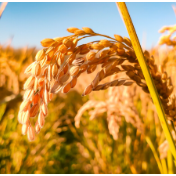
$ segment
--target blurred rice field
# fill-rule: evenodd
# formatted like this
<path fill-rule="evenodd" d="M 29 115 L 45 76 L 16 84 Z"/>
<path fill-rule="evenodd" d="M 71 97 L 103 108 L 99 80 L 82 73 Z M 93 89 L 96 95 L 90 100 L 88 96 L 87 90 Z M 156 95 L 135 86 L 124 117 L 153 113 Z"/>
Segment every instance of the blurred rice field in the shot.
<path fill-rule="evenodd" d="M 158 157 L 163 173 L 176 173 L 176 169 L 174 165 L 172 157 L 168 151 L 160 160 L 161 153 L 159 151 L 159 147 L 165 140 L 154 106 L 149 95 L 146 94 L 135 86 L 129 87 L 127 90 L 130 96 L 130 104 L 125 106 L 133 112 L 135 112 L 136 116 L 128 114 L 128 118 L 122 115 L 114 125 L 118 130 L 116 139 L 109 131 L 108 111 L 101 113 L 97 113 L 92 121 L 90 117 L 96 108 L 90 108 L 81 115 L 80 122 L 80 127 L 76 128 L 74 119 L 77 114 L 79 109 L 89 100 L 99 102 L 106 102 L 109 97 L 109 90 L 96 92 L 84 97 L 80 96 L 86 83 L 80 81 L 74 90 L 66 94 L 59 94 L 54 96 L 53 100 L 49 105 L 49 113 L 44 126 L 33 142 L 29 142 L 26 136 L 21 135 L 21 124 L 18 123 L 17 116 L 23 93 L 23 84 L 26 78 L 23 73 L 25 69 L 33 60 L 36 53 L 36 48 L 27 48 L 15 49 L 9 46 L 0 46 L 0 173 L 3 174 L 42 174 L 48 174 L 67 173 L 76 174 L 80 173 L 85 174 L 100 173 L 105 174 L 136 173 L 145 174 L 157 174 L 162 172 L 159 168 L 157 158 Z M 173 83 L 175 86 L 175 76 L 176 58 L 175 49 L 165 48 L 166 49 L 156 48 L 152 48 L 150 52 L 154 57 L 158 64 L 163 64 L 165 68 L 173 79 Z M 142 124 L 142 132 L 134 124 L 139 122 Z M 116 108 L 123 108 L 123 101 L 116 104 Z M 90 76 L 84 75 L 84 80 L 91 80 Z M 117 87 L 117 92 L 122 93 Z"/>

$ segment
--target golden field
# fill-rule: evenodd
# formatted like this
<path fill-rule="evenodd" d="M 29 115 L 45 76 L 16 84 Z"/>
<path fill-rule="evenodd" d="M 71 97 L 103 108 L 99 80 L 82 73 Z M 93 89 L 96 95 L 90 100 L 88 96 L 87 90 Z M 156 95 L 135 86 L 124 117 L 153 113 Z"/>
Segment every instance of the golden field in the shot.
<path fill-rule="evenodd" d="M 0 174 L 74 174 L 143 174 L 176 173 L 176 167 L 174 163 L 174 159 L 169 148 L 154 105 L 148 90 L 145 80 L 129 38 L 114 34 L 114 38 L 98 33 L 87 27 L 83 27 L 83 29 L 71 28 L 66 29 L 72 34 L 67 37 L 41 40 L 41 43 L 44 48 L 38 51 L 36 48 L 30 48 L 26 47 L 15 49 L 9 45 L 7 46 L 0 45 L 0 159 Z M 175 143 L 176 108 L 175 89 L 176 84 L 175 77 L 176 69 L 175 38 L 170 38 L 175 31 L 175 26 L 162 28 L 160 32 L 170 31 L 168 35 L 163 35 L 158 45 L 152 48 L 148 51 L 143 51 L 147 63 L 163 105 L 170 130 Z M 98 36 L 107 37 L 107 40 L 93 41 L 87 44 L 79 45 L 79 41 L 87 37 L 93 37 Z M 165 47 L 161 46 L 166 43 Z"/>

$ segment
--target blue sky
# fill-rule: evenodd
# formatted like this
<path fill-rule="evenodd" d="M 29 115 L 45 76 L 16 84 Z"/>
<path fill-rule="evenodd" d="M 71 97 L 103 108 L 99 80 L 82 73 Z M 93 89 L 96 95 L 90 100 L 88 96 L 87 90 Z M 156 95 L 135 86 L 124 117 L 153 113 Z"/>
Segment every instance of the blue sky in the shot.
<path fill-rule="evenodd" d="M 117 9 L 115 2 L 96 2 L 98 3 L 90 2 L 60 2 L 46 3 L 48 2 L 40 3 L 34 3 L 21 2 L 17 3 L 13 2 L 8 3 L 0 21 L 0 44 L 5 44 L 13 35 L 13 39 L 11 45 L 16 48 L 21 47 L 27 46 L 31 47 L 35 46 L 41 48 L 40 41 L 45 38 L 52 38 L 69 35 L 69 33 L 65 30 L 69 27 L 90 27 L 96 32 L 113 36 L 114 34 L 118 34 L 122 36 L 129 36 Z M 138 35 L 141 44 L 145 43 L 145 47 L 148 49 L 156 45 L 161 35 L 157 32 L 162 26 L 169 25 L 174 25 L 176 22 L 176 17 L 172 8 L 172 5 L 176 5 L 174 2 L 166 3 L 162 2 L 162 3 L 155 2 L 145 3 L 144 2 L 138 3 L 126 2 L 127 6 Z M 90 41 L 90 39 L 84 39 L 82 43 Z M 94 38 L 95 40 L 100 38 Z"/>

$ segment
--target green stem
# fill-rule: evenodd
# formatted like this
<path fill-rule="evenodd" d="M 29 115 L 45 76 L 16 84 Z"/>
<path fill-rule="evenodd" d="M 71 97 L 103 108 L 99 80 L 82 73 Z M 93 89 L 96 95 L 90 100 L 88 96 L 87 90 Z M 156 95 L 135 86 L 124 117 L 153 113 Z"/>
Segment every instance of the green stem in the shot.
<path fill-rule="evenodd" d="M 123 18 L 125 24 L 133 46 L 135 52 L 140 65 L 144 76 L 148 87 L 152 98 L 154 103 L 156 107 L 157 113 L 162 127 L 165 134 L 167 140 L 169 144 L 170 149 L 176 161 L 176 149 L 173 138 L 169 129 L 166 119 L 163 107 L 156 88 L 152 77 L 150 73 L 149 69 L 143 54 L 139 41 L 134 27 L 130 16 L 125 3 L 123 2 L 118 2 L 117 4 L 119 8 L 119 10 Z"/>
<path fill-rule="evenodd" d="M 161 159 L 161 161 L 163 170 L 163 174 L 167 174 L 167 167 L 165 158 Z"/>
<path fill-rule="evenodd" d="M 169 149 L 167 155 L 168 171 L 168 174 L 173 174 L 173 166 L 172 155 Z"/>
<path fill-rule="evenodd" d="M 163 171 L 163 170 L 160 160 L 154 146 L 152 142 L 148 136 L 146 138 L 145 136 L 146 142 L 147 142 L 149 146 L 152 151 L 156 161 L 161 174 L 165 173 Z"/>

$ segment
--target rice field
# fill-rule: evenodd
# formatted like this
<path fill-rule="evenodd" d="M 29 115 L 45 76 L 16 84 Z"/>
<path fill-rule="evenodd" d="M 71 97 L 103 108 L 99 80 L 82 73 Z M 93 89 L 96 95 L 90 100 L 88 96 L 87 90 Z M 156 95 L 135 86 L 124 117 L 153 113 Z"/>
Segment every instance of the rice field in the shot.
<path fill-rule="evenodd" d="M 99 33 L 88 27 L 67 27 L 68 35 L 54 38 L 46 38 L 41 41 L 42 49 L 26 47 L 17 49 L 9 45 L 0 45 L 0 161 L 0 174 L 7 174 L 160 174 L 176 174 L 176 167 L 174 162 L 176 133 L 175 134 L 176 116 L 175 78 L 176 56 L 175 51 L 176 39 L 174 35 L 176 29 L 174 25 L 161 27 L 159 31 L 162 35 L 157 46 L 153 47 L 149 50 L 141 50 L 143 58 L 147 66 L 148 71 L 151 76 L 156 91 L 152 95 L 151 86 L 146 79 L 146 74 L 140 64 L 134 43 L 130 37 L 125 37 L 115 33 L 113 37 Z M 152 99 L 154 94 L 158 95 L 160 104 L 157 109 Z M 163 127 L 163 123 L 158 112 L 158 108 L 163 108 L 163 116 L 167 129 Z M 5 8 L 8 3 L 2 3 L 0 9 L 0 17 Z M 91 42 L 80 44 L 81 39 L 91 38 Z M 100 40 L 93 40 L 96 36 L 104 38 Z M 123 19 L 123 9 L 120 9 L 122 14 Z"/>

